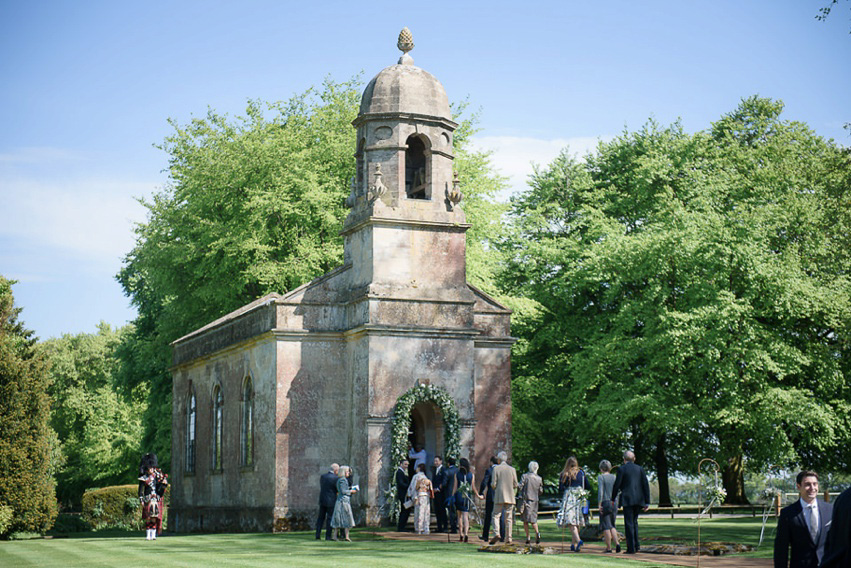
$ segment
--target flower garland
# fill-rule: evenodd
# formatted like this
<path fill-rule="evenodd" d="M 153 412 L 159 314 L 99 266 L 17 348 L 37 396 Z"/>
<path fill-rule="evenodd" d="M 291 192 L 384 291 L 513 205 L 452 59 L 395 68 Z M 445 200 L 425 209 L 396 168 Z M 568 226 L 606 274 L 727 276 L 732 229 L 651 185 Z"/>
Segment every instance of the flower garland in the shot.
<path fill-rule="evenodd" d="M 411 412 L 416 404 L 423 402 L 431 402 L 435 404 L 442 414 L 444 426 L 444 453 L 446 458 L 452 457 L 457 459 L 460 453 L 460 422 L 458 412 L 454 402 L 446 389 L 434 385 L 418 383 L 398 399 L 394 409 L 391 427 L 391 477 L 389 489 L 384 492 L 385 500 L 385 506 L 389 507 L 389 515 L 392 521 L 398 518 L 399 508 L 396 491 L 392 473 L 407 456 L 409 431 L 411 422 Z"/>

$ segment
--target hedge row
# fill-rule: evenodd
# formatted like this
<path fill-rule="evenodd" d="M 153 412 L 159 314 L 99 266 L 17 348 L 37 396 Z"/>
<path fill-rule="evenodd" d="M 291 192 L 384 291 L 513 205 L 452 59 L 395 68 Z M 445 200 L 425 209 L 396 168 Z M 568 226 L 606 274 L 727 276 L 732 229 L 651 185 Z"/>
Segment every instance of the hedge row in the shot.
<path fill-rule="evenodd" d="M 105 529 L 117 529 L 138 530 L 142 528 L 142 522 L 141 517 L 142 507 L 138 497 L 138 485 L 122 485 L 88 490 L 82 496 L 82 518 L 96 530 Z M 165 497 L 166 507 L 169 500 L 169 492 L 167 491 Z"/>

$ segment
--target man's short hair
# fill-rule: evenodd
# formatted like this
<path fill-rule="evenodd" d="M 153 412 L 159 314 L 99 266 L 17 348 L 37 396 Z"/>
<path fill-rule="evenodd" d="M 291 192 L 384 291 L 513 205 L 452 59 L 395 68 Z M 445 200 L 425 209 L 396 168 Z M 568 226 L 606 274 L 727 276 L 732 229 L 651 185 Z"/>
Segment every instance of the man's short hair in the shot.
<path fill-rule="evenodd" d="M 819 477 L 815 471 L 809 470 L 803 470 L 797 475 L 796 480 L 796 485 L 800 485 L 806 477 L 815 477 L 818 481 Z"/>
<path fill-rule="evenodd" d="M 505 451 L 500 451 L 497 455 L 498 460 L 501 462 L 506 462 L 508 458 L 507 452 Z"/>
<path fill-rule="evenodd" d="M 443 460 L 441 456 L 437 455 L 433 458 L 436 459 L 437 459 L 441 461 L 442 462 Z"/>
<path fill-rule="evenodd" d="M 499 462 L 499 461 L 496 456 L 492 456 L 490 457 L 490 461 L 493 465 L 497 465 Z"/>
<path fill-rule="evenodd" d="M 623 455 L 623 459 L 627 461 L 634 462 L 636 458 L 634 453 L 630 450 L 626 450 Z"/>
<path fill-rule="evenodd" d="M 448 457 L 446 461 L 450 466 L 455 465 L 456 461 L 454 457 Z"/>

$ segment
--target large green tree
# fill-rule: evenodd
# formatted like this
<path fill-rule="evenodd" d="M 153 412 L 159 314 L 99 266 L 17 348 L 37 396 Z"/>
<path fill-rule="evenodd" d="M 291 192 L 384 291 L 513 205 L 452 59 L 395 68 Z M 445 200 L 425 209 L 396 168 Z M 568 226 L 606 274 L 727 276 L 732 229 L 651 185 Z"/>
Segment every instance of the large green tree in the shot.
<path fill-rule="evenodd" d="M 0 276 L 0 461 L 5 472 L 0 478 L 0 533 L 4 535 L 16 531 L 44 532 L 50 528 L 57 513 L 57 507 L 50 463 L 52 435 L 48 422 L 49 414 L 48 380 L 42 360 L 35 351 L 35 337 L 18 319 L 21 309 L 16 307 L 11 287 L 14 282 Z M 3 521 L 11 510 L 10 522 Z"/>
<path fill-rule="evenodd" d="M 142 386 L 127 394 L 119 384 L 120 370 L 118 348 L 123 338 L 133 333 L 131 325 L 117 331 L 101 322 L 96 333 L 67 334 L 40 344 L 39 349 L 47 362 L 51 385 L 49 391 L 52 400 L 51 423 L 59 438 L 64 464 L 57 473 L 57 495 L 61 502 L 72 506 L 79 506 L 83 492 L 88 488 L 132 482 L 136 477 L 139 458 L 141 454 L 142 420 L 145 398 Z"/>
<path fill-rule="evenodd" d="M 175 131 L 161 147 L 169 156 L 169 184 L 145 204 L 149 219 L 136 228 L 136 246 L 127 256 L 118 278 L 139 312 L 134 331 L 118 348 L 124 363 L 120 382 L 128 391 L 145 382 L 149 390 L 143 446 L 146 451 L 157 451 L 165 468 L 169 467 L 171 418 L 170 342 L 267 293 L 285 293 L 343 263 L 341 231 L 350 179 L 355 173 L 355 131 L 351 124 L 359 111 L 360 91 L 356 80 L 338 84 L 328 79 L 320 89 L 312 89 L 285 102 L 269 103 L 249 101 L 245 116 L 233 118 L 212 111 L 184 126 L 172 121 Z M 469 137 L 474 130 L 472 120 L 462 120 L 455 140 L 458 170 L 466 200 L 461 203 L 475 227 L 469 234 L 470 281 L 486 289 L 495 291 L 489 254 L 501 211 L 490 199 L 505 182 L 491 170 L 488 154 L 469 150 Z"/>
<path fill-rule="evenodd" d="M 851 465 L 842 452 L 851 438 L 848 336 L 851 314 L 849 268 L 849 156 L 847 150 L 819 137 L 801 123 L 781 120 L 782 103 L 753 96 L 702 133 L 686 134 L 678 123 L 665 128 L 653 123 L 601 145 L 581 163 L 564 154 L 532 176 L 530 189 L 513 202 L 514 234 L 507 244 L 511 259 L 503 278 L 508 288 L 539 302 L 539 318 L 516 360 L 515 388 L 519 420 L 541 425 L 544 412 L 557 416 L 542 437 L 563 433 L 563 444 L 595 459 L 630 444 L 659 477 L 662 502 L 668 501 L 667 474 L 676 471 L 694 474 L 698 459 L 708 456 L 720 461 L 729 502 L 744 501 L 743 470 L 804 464 L 848 470 Z"/>

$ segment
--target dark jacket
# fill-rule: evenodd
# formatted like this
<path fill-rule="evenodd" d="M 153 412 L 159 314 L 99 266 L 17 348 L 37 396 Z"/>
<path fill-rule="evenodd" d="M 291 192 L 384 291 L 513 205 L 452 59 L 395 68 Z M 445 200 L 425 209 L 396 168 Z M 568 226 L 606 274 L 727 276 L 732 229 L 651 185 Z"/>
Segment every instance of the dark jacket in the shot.
<path fill-rule="evenodd" d="M 336 501 L 337 493 L 336 485 L 337 481 L 337 475 L 330 471 L 321 476 L 320 481 L 320 486 L 319 505 L 327 507 L 333 507 Z"/>
<path fill-rule="evenodd" d="M 571 481 L 567 483 L 567 480 L 560 477 L 559 482 L 558 491 L 560 495 L 563 495 L 566 490 L 570 487 L 579 487 L 590 490 L 590 484 L 584 471 L 581 469 L 577 472 L 577 476 Z"/>
<path fill-rule="evenodd" d="M 833 508 L 831 522 L 824 548 L 824 554 L 822 558 L 820 568 L 851 568 L 851 488 L 847 488 L 833 503 Z"/>
<path fill-rule="evenodd" d="M 435 470 L 432 480 L 433 489 L 441 491 L 435 493 L 435 499 L 439 501 L 444 501 L 446 496 L 445 493 L 445 487 L 447 483 L 447 469 L 445 466 L 441 466 L 439 471 Z"/>
<path fill-rule="evenodd" d="M 479 493 L 481 494 L 485 494 L 486 498 L 486 503 L 490 502 L 491 504 L 493 501 L 493 494 L 492 490 L 490 486 L 492 478 L 492 474 L 494 467 L 493 463 L 486 471 L 480 484 Z"/>
<path fill-rule="evenodd" d="M 626 462 L 618 468 L 612 494 L 612 500 L 616 501 L 619 494 L 621 495 L 621 506 L 649 506 L 650 502 L 650 492 L 648 479 L 642 467 L 632 462 Z"/>
<path fill-rule="evenodd" d="M 396 487 L 396 496 L 399 501 L 405 501 L 410 482 L 409 476 L 401 469 L 397 468 L 394 479 Z"/>
<path fill-rule="evenodd" d="M 819 534 L 817 542 L 813 542 L 809 532 L 804 510 L 799 499 L 790 505 L 782 509 L 778 521 L 774 545 L 774 568 L 818 568 L 819 564 L 824 553 L 825 543 L 832 519 L 832 505 L 817 499 L 819 516 Z M 789 551 L 791 546 L 791 556 Z"/>

